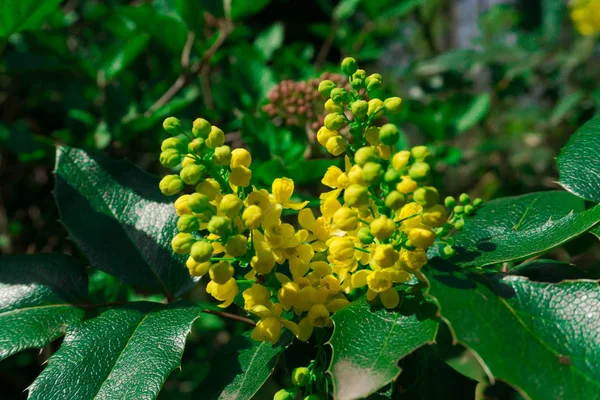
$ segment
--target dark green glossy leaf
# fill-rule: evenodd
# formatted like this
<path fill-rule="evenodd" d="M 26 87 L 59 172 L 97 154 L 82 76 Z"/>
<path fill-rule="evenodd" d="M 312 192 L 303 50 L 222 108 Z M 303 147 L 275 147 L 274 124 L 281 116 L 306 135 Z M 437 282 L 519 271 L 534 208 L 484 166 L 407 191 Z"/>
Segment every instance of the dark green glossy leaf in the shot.
<path fill-rule="evenodd" d="M 49 360 L 48 365 L 30 388 L 30 399 L 89 399 L 93 398 L 146 399 L 154 399 L 168 376 L 180 363 L 187 335 L 193 322 L 199 315 L 199 308 L 183 302 L 166 305 L 155 303 L 138 302 L 106 311 L 96 318 L 84 322 L 69 329 L 61 347 Z"/>
<path fill-rule="evenodd" d="M 562 149 L 557 159 L 557 163 L 560 177 L 559 182 L 566 190 L 584 199 L 596 202 L 600 202 L 600 116 L 597 116 L 582 127 L 574 134 L 573 134 L 568 142 Z"/>
<path fill-rule="evenodd" d="M 244 400 L 252 398 L 270 376 L 281 353 L 291 342 L 292 336 L 288 333 L 284 333 L 277 344 L 273 345 L 269 342 L 257 342 L 250 338 L 249 333 L 235 337 L 217 354 L 207 377 L 204 382 L 196 391 L 194 398 L 228 400 Z"/>
<path fill-rule="evenodd" d="M 597 281 L 586 280 L 576 281 L 564 281 L 558 284 L 533 282 L 524 277 L 498 274 L 478 274 L 468 272 L 440 259 L 433 259 L 424 271 L 430 282 L 429 294 L 437 299 L 442 317 L 449 323 L 457 341 L 465 345 L 475 353 L 491 379 L 500 379 L 518 388 L 531 399 L 560 399 L 593 398 L 600 392 L 600 371 L 592 361 L 600 358 L 600 288 Z"/>
<path fill-rule="evenodd" d="M 587 231 L 600 220 L 600 206 L 583 211 L 584 201 L 566 192 L 539 192 L 521 196 L 503 198 L 486 203 L 473 217 L 467 219 L 464 230 L 457 235 L 455 243 L 458 254 L 453 260 L 463 265 L 474 265 L 483 266 L 502 262 L 520 260 L 544 253 Z"/>
<path fill-rule="evenodd" d="M 171 200 L 162 195 L 158 188 L 158 179 L 147 174 L 129 162 L 109 160 L 91 155 L 82 150 L 61 146 L 57 152 L 55 194 L 62 221 L 68 229 L 71 239 L 81 247 L 92 265 L 117 277 L 127 283 L 162 290 L 168 297 L 176 297 L 188 290 L 194 283 L 184 265 L 185 257 L 175 255 L 170 246 L 170 241 L 176 233 L 176 217 Z"/>
<path fill-rule="evenodd" d="M 364 296 L 333 314 L 334 331 L 330 341 L 332 348 L 332 359 L 329 371 L 333 378 L 334 394 L 337 399 L 342 400 L 358 399 L 368 396 L 397 378 L 401 371 L 397 364 L 399 360 L 423 345 L 434 342 L 438 327 L 438 322 L 432 318 L 436 308 L 432 303 L 426 302 L 421 297 L 407 296 L 398 310 L 388 310 L 375 304 L 369 304 Z"/>
<path fill-rule="evenodd" d="M 54 11 L 60 4 L 62 0 L 0 0 L 0 37 L 7 37 L 16 32 L 27 29 L 38 28 L 46 17 Z"/>
<path fill-rule="evenodd" d="M 526 277 L 533 281 L 553 283 L 557 283 L 564 280 L 585 279 L 600 279 L 600 271 L 593 268 L 588 271 L 581 270 L 574 265 L 554 260 L 539 259 L 541 260 L 535 260 L 527 261 L 511 269 L 511 274 L 514 274 Z"/>
<path fill-rule="evenodd" d="M 598 238 L 600 239 L 600 226 L 598 226 L 596 227 L 590 231 L 590 232 Z"/>
<path fill-rule="evenodd" d="M 0 257 L 0 327 L 0 360 L 28 348 L 40 348 L 65 333 L 67 325 L 75 323 L 82 319 L 84 312 L 76 306 L 87 294 L 87 276 L 82 265 L 74 259 L 62 254 L 37 254 L 39 255 L 6 256 Z"/>

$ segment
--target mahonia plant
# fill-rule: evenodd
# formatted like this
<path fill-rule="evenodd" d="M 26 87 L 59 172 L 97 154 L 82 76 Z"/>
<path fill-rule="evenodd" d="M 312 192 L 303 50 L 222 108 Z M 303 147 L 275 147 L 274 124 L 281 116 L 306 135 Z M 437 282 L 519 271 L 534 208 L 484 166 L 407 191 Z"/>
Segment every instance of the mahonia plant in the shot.
<path fill-rule="evenodd" d="M 366 290 L 368 301 L 379 300 L 388 310 L 397 307 L 401 300 L 395 285 L 414 286 L 425 280 L 420 270 L 427 261 L 427 251 L 438 244 L 447 256 L 453 255 L 452 242 L 447 236 L 452 228 L 461 229 L 466 215 L 471 215 L 482 202 L 478 199 L 472 202 L 466 194 L 459 197 L 460 205 L 450 196 L 442 203 L 437 189 L 427 183 L 432 169 L 427 161 L 430 154 L 426 146 L 396 151 L 400 131 L 393 123 L 375 127 L 374 121 L 383 115 L 397 114 L 403 105 L 400 97 L 365 100 L 366 94 L 382 87 L 382 77 L 378 74 L 367 75 L 351 57 L 342 61 L 342 70 L 349 80 L 348 90 L 329 80 L 321 81 L 317 89 L 326 99 L 324 125 L 318 131 L 316 140 L 334 156 L 344 157 L 344 170 L 332 165 L 326 172 L 321 182 L 330 189 L 320 195 L 320 213 L 315 215 L 305 202 L 293 202 L 294 182 L 287 178 L 274 179 L 270 191 L 251 186 L 251 154 L 244 148 L 232 149 L 226 145 L 223 131 L 202 118 L 195 119 L 190 133 L 186 132 L 178 119 L 171 117 L 164 121 L 164 130 L 172 136 L 162 143 L 161 164 L 170 168 L 182 165 L 179 174 L 167 175 L 160 183 L 161 192 L 169 197 L 180 193 L 174 204 L 179 219 L 177 225 L 179 232 L 171 241 L 175 253 L 189 255 L 186 264 L 192 276 L 210 276 L 206 291 L 221 302 L 220 307 L 228 307 L 238 295 L 240 282 L 252 285 L 242 293 L 244 308 L 259 319 L 251 335 L 254 340 L 277 343 L 285 326 L 301 341 L 308 341 L 315 329 L 330 327 L 332 314 L 349 303 L 349 299 Z M 281 218 L 284 209 L 296 211 L 299 230 Z M 190 193 L 181 194 L 189 185 Z"/>

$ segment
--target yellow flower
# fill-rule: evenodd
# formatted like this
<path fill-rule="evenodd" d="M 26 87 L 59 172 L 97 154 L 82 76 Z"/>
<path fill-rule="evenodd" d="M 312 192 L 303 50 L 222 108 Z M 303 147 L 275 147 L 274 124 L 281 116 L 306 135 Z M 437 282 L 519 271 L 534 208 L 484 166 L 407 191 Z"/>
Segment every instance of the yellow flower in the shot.
<path fill-rule="evenodd" d="M 258 305 L 252 308 L 250 311 L 259 316 L 261 319 L 253 330 L 251 334 L 252 339 L 259 341 L 268 341 L 274 344 L 278 341 L 281 335 L 281 329 L 283 325 L 295 335 L 298 335 L 298 327 L 296 324 L 281 317 L 282 307 L 280 304 L 274 304 L 269 308 L 262 305 Z"/>
<path fill-rule="evenodd" d="M 231 172 L 228 177 L 229 182 L 234 188 L 238 186 L 246 187 L 250 185 L 250 180 L 252 176 L 252 171 L 248 168 L 244 166 L 237 166 L 232 168 Z"/>
<path fill-rule="evenodd" d="M 297 303 L 300 290 L 300 288 L 297 283 L 290 281 L 283 283 L 281 287 L 278 292 L 277 297 L 279 302 L 287 312 L 289 310 Z"/>
<path fill-rule="evenodd" d="M 371 221 L 370 226 L 371 233 L 379 240 L 384 240 L 389 238 L 393 235 L 396 230 L 396 226 L 393 220 L 392 220 L 385 215 L 381 215 Z"/>
<path fill-rule="evenodd" d="M 305 207 L 308 203 L 308 201 L 303 202 L 299 203 L 289 201 L 292 195 L 294 190 L 294 183 L 292 179 L 286 178 L 278 178 L 273 181 L 272 187 L 272 195 L 271 199 L 276 203 L 281 205 L 281 207 L 295 210 L 299 210 Z"/>
<path fill-rule="evenodd" d="M 420 205 L 415 202 L 411 202 L 403 206 L 399 213 L 396 214 L 395 220 L 403 220 L 403 221 L 399 229 L 405 232 L 409 232 L 412 228 L 421 224 L 421 217 L 420 215 L 423 209 Z"/>
<path fill-rule="evenodd" d="M 218 306 L 224 308 L 228 307 L 232 303 L 234 299 L 238 294 L 239 290 L 236 280 L 233 277 L 223 284 L 219 284 L 212 279 L 208 284 L 206 289 L 207 293 L 211 294 L 214 298 L 218 300 L 224 302 Z"/>
<path fill-rule="evenodd" d="M 332 263 L 338 261 L 344 262 L 350 260 L 354 257 L 355 248 L 354 242 L 347 238 L 334 238 L 329 244 L 329 254 Z"/>
<path fill-rule="evenodd" d="M 321 304 L 314 304 L 308 312 L 307 317 L 312 326 L 319 327 L 325 327 L 332 326 L 332 322 L 330 316 L 330 314 L 325 305 Z"/>
<path fill-rule="evenodd" d="M 571 11 L 571 18 L 575 26 L 579 33 L 585 36 L 591 36 L 600 31 L 600 0 L 575 0 L 570 3 Z"/>
<path fill-rule="evenodd" d="M 387 268 L 392 266 L 398 261 L 399 257 L 399 253 L 395 250 L 391 244 L 381 244 L 376 246 L 375 251 L 371 253 L 372 255 L 372 261 L 377 267 L 382 268 Z"/>
<path fill-rule="evenodd" d="M 242 294 L 244 301 L 244 308 L 247 310 L 251 310 L 254 306 L 260 305 L 267 306 L 270 302 L 270 291 L 266 287 L 259 284 L 253 284 L 250 288 L 246 289 Z"/>
<path fill-rule="evenodd" d="M 339 168 L 335 166 L 329 167 L 321 181 L 324 185 L 334 189 L 333 191 L 321 193 L 320 197 L 321 199 L 338 198 L 342 190 L 347 188 L 350 184 L 348 177 L 348 173 L 351 169 L 352 165 L 349 157 L 346 155 L 344 159 L 345 163 L 345 173 Z"/>
<path fill-rule="evenodd" d="M 395 308 L 399 303 L 399 296 L 397 291 L 392 287 L 394 282 L 405 282 L 411 279 L 410 274 L 404 271 L 388 268 L 376 271 L 364 270 L 358 271 L 352 275 L 352 286 L 356 288 L 368 285 L 367 298 L 368 301 L 372 301 L 379 295 L 384 306 L 389 309 Z"/>
<path fill-rule="evenodd" d="M 221 188 L 218 182 L 211 178 L 207 178 L 196 186 L 196 192 L 203 194 L 207 196 L 209 201 L 213 201 L 217 199 L 217 198 L 221 193 Z"/>
<path fill-rule="evenodd" d="M 190 196 L 186 194 L 181 196 L 175 201 L 174 205 L 177 215 L 180 216 L 188 214 L 192 214 L 192 212 L 188 204 L 188 200 Z"/>
<path fill-rule="evenodd" d="M 408 233 L 408 237 L 412 245 L 418 248 L 426 249 L 430 247 L 434 243 L 436 239 L 436 235 L 431 228 L 425 225 L 419 225 L 412 228 Z"/>
<path fill-rule="evenodd" d="M 427 256 L 425 250 L 422 249 L 410 250 L 403 249 L 400 253 L 400 261 L 402 261 L 408 270 L 408 271 L 413 272 L 417 271 L 427 263 Z"/>
<path fill-rule="evenodd" d="M 231 157 L 230 166 L 232 169 L 238 167 L 242 167 L 249 168 L 252 161 L 251 155 L 246 149 L 240 148 L 236 148 L 231 153 Z"/>

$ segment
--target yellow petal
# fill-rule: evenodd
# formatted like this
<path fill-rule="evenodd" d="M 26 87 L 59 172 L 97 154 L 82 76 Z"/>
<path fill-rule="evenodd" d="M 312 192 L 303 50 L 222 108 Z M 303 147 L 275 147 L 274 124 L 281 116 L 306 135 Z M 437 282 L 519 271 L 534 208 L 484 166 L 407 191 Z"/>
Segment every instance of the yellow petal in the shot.
<path fill-rule="evenodd" d="M 337 181 L 339 176 L 343 173 L 341 169 L 335 166 L 330 166 L 326 172 L 321 182 L 322 183 L 327 186 L 332 188 L 336 188 L 337 186 Z"/>
<path fill-rule="evenodd" d="M 327 199 L 340 197 L 339 196 L 341 192 L 341 189 L 335 189 L 333 190 L 328 192 L 324 192 L 320 194 L 319 198 L 322 200 Z"/>
<path fill-rule="evenodd" d="M 253 307 L 249 310 L 249 311 L 264 319 L 269 317 L 273 314 L 272 313 L 270 309 L 263 305 L 257 305 Z"/>
<path fill-rule="evenodd" d="M 272 185 L 272 193 L 277 203 L 281 204 L 285 203 L 289 200 L 293 193 L 294 189 L 294 183 L 292 179 L 286 178 L 279 178 L 275 179 Z"/>
<path fill-rule="evenodd" d="M 296 210 L 300 210 L 307 206 L 309 202 L 310 201 L 306 201 L 298 203 L 296 202 L 286 202 L 282 203 L 283 207 L 289 209 Z"/>
<path fill-rule="evenodd" d="M 378 295 L 378 293 L 370 289 L 368 289 L 367 294 L 367 301 L 373 301 Z"/>
<path fill-rule="evenodd" d="M 296 336 L 300 341 L 304 341 L 304 342 L 308 340 L 312 334 L 314 328 L 307 317 L 306 317 L 301 320 L 300 321 L 298 325 L 298 332 Z"/>
<path fill-rule="evenodd" d="M 301 227 L 307 230 L 312 232 L 314 229 L 315 220 L 316 220 L 314 215 L 313 212 L 309 209 L 302 209 L 298 214 L 298 221 Z"/>
<path fill-rule="evenodd" d="M 355 288 L 363 287 L 363 286 L 367 285 L 367 279 L 373 272 L 374 271 L 366 270 L 361 270 L 352 274 L 352 286 Z"/>
<path fill-rule="evenodd" d="M 295 335 L 293 336 L 298 336 L 299 334 L 299 328 L 297 324 L 291 321 L 285 320 L 286 319 L 282 319 L 280 320 L 283 326 L 289 330 Z"/>
<path fill-rule="evenodd" d="M 380 298 L 383 305 L 388 309 L 392 309 L 398 306 L 400 299 L 398 292 L 392 287 L 385 291 L 381 293 L 380 294 Z"/>
<path fill-rule="evenodd" d="M 349 304 L 348 300 L 344 298 L 339 298 L 341 299 L 335 299 L 330 302 L 326 306 L 329 312 L 333 313 L 344 307 Z"/>

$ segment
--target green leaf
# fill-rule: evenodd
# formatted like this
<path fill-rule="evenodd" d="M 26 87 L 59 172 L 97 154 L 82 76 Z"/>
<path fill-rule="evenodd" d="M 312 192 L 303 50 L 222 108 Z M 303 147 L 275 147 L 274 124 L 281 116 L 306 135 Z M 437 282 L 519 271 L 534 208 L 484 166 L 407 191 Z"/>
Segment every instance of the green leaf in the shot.
<path fill-rule="evenodd" d="M 575 133 L 571 137 L 568 142 L 562 149 L 557 159 L 557 163 L 560 177 L 559 182 L 566 190 L 584 199 L 596 202 L 600 202 L 600 116 L 598 116 L 588 122 Z"/>
<path fill-rule="evenodd" d="M 405 16 L 412 12 L 415 8 L 426 2 L 426 0 L 405 0 L 399 3 L 394 2 L 376 15 L 380 18 L 400 18 Z M 370 6 L 378 3 L 371 2 Z"/>
<path fill-rule="evenodd" d="M 117 277 L 127 283 L 161 290 L 170 298 L 176 297 L 187 291 L 194 283 L 184 265 L 185 257 L 177 255 L 171 250 L 170 241 L 176 233 L 176 216 L 171 200 L 162 195 L 158 187 L 158 179 L 145 173 L 128 161 L 115 161 L 93 156 L 82 150 L 60 146 L 57 151 L 55 195 L 62 221 L 68 230 L 73 241 L 81 247 L 92 265 Z"/>
<path fill-rule="evenodd" d="M 189 30 L 195 33 L 198 37 L 202 37 L 204 26 L 204 8 L 202 3 L 197 0 L 176 0 L 176 6 L 179 17 L 185 22 Z"/>
<path fill-rule="evenodd" d="M 4 256 L 0 258 L 0 325 L 2 329 L 0 335 L 0 360 L 28 348 L 40 348 L 64 334 L 67 325 L 78 322 L 83 318 L 84 312 L 76 306 L 87 294 L 87 276 L 82 265 L 73 258 L 62 254 L 39 254 L 35 255 Z"/>
<path fill-rule="evenodd" d="M 590 231 L 593 235 L 595 235 L 599 240 L 600 238 L 600 226 L 598 226 L 596 227 Z"/>
<path fill-rule="evenodd" d="M 108 54 L 101 68 L 105 75 L 105 78 L 108 82 L 117 76 L 131 64 L 146 47 L 149 39 L 149 35 L 140 35 L 132 37 L 124 45 L 120 45 Z"/>
<path fill-rule="evenodd" d="M 255 47 L 260 51 L 266 61 L 271 60 L 274 53 L 282 46 L 284 39 L 284 27 L 282 23 L 275 23 L 268 28 L 264 31 L 259 34 L 254 43 Z"/>
<path fill-rule="evenodd" d="M 577 91 L 573 93 L 562 98 L 562 99 L 556 106 L 553 110 L 550 117 L 550 125 L 556 125 L 562 121 L 565 117 L 579 106 L 584 96 L 582 91 Z"/>
<path fill-rule="evenodd" d="M 49 360 L 48 365 L 30 387 L 30 399 L 80 399 L 103 398 L 154 399 L 168 376 L 180 363 L 187 335 L 194 320 L 199 317 L 199 308 L 183 302 L 166 305 L 155 303 L 139 302 L 106 311 L 96 318 L 83 322 L 69 330 L 60 349 Z"/>
<path fill-rule="evenodd" d="M 368 303 L 364 296 L 333 314 L 334 330 L 330 342 L 332 349 L 332 357 L 329 373 L 333 376 L 334 397 L 340 400 L 358 399 L 368 396 L 397 378 L 402 370 L 397 366 L 397 361 L 423 345 L 433 343 L 438 327 L 438 322 L 432 318 L 436 308 L 432 303 L 425 302 L 423 298 L 414 296 L 405 297 L 399 310 L 390 310 Z"/>
<path fill-rule="evenodd" d="M 346 19 L 352 16 L 355 12 L 361 0 L 341 0 L 338 5 L 334 8 L 333 13 L 333 19 L 340 21 Z"/>
<path fill-rule="evenodd" d="M 597 281 L 565 281 L 557 284 L 532 282 L 523 277 L 498 274 L 477 274 L 464 271 L 443 260 L 433 259 L 424 271 L 430 282 L 430 295 L 437 299 L 442 317 L 449 323 L 457 341 L 465 345 L 476 354 L 491 379 L 500 379 L 518 388 L 528 397 L 534 399 L 562 398 L 566 399 L 593 398 L 600 392 L 600 370 L 590 360 L 600 359 L 600 288 Z"/>
<path fill-rule="evenodd" d="M 456 128 L 458 132 L 464 132 L 470 129 L 483 120 L 488 113 L 491 99 L 490 93 L 484 93 L 475 97 L 464 113 L 456 122 Z"/>
<path fill-rule="evenodd" d="M 269 4 L 271 0 L 230 0 L 231 4 L 230 15 L 232 20 L 237 21 L 251 16 L 257 13 Z"/>
<path fill-rule="evenodd" d="M 55 10 L 60 4 L 62 0 L 0 0 L 0 37 L 8 37 L 13 33 L 28 29 L 38 28 L 45 18 Z"/>
<path fill-rule="evenodd" d="M 201 398 L 207 400 L 217 399 L 222 400 L 242 400 L 251 399 L 266 381 L 271 374 L 281 353 L 291 342 L 292 336 L 288 333 L 284 333 L 277 344 L 273 345 L 269 342 L 257 342 L 250 338 L 250 333 L 235 337 L 222 349 L 217 354 L 207 377 L 202 385 L 197 390 L 191 398 Z"/>
<path fill-rule="evenodd" d="M 521 260 L 544 253 L 587 231 L 600 220 L 600 205 L 583 212 L 584 204 L 582 200 L 566 192 L 551 191 L 528 194 L 521 196 L 503 198 L 486 203 L 473 217 L 466 219 L 464 230 L 455 237 L 455 246 L 458 254 L 452 259 L 462 265 L 473 265 L 482 266 L 509 261 Z"/>

